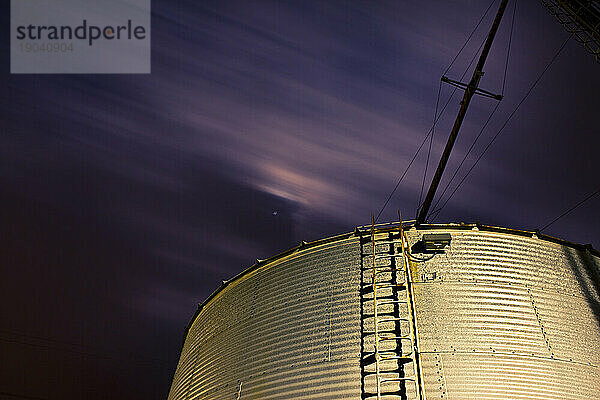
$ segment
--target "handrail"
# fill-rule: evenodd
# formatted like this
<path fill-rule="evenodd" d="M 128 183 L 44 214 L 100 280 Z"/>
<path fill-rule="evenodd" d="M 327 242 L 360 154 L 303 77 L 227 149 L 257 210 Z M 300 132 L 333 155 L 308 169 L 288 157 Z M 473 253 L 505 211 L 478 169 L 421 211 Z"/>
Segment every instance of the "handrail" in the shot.
<path fill-rule="evenodd" d="M 406 238 L 407 246 L 409 245 L 408 240 L 403 229 L 402 224 L 400 224 L 400 239 L 403 258 L 403 263 L 405 271 L 405 276 L 407 291 L 409 318 L 410 335 L 412 336 L 412 351 L 414 355 L 414 371 L 416 378 L 415 382 L 417 399 L 422 400 L 425 398 L 423 393 L 424 389 L 424 384 L 420 366 L 420 354 L 418 342 L 418 335 L 416 329 L 416 311 L 414 305 L 414 300 L 412 288 L 412 279 L 410 267 L 410 262 L 407 255 L 404 241 Z M 400 210 L 398 212 L 400 221 L 402 221 Z"/>
<path fill-rule="evenodd" d="M 372 269 L 373 267 L 372 275 L 373 295 L 374 317 L 375 350 L 376 376 L 377 396 L 377 400 L 381 400 L 381 390 L 380 367 L 379 363 L 380 361 L 379 342 L 378 327 L 377 295 L 376 275 L 375 254 L 375 228 L 374 215 L 372 212 L 371 217 L 372 224 L 371 227 L 371 236 L 372 258 Z"/>

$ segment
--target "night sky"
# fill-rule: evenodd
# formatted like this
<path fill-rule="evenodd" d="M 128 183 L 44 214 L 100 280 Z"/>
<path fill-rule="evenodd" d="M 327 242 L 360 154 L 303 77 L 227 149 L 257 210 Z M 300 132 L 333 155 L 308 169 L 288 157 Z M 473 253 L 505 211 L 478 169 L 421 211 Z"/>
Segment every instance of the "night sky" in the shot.
<path fill-rule="evenodd" d="M 178 359 L 183 331 L 196 308 L 218 285 L 254 263 L 300 243 L 351 230 L 370 221 L 370 212 L 377 213 L 432 124 L 440 78 L 488 6 L 489 1 L 299 1 L 285 2 L 165 0 L 152 2 L 152 73 L 148 75 L 10 75 L 9 70 L 9 1 L 2 2 L 0 68 L 0 267 L 0 399 L 165 399 Z M 599 187 L 598 134 L 600 67 L 580 44 L 570 41 L 435 222 L 475 222 L 531 230 L 540 228 Z M 503 101 L 458 175 L 460 180 L 568 36 L 538 0 L 518 2 Z M 600 196 L 596 196 L 544 232 L 572 241 L 600 246 Z M 428 141 L 379 220 L 397 220 L 398 208 L 406 218 L 414 218 L 427 154 Z M 473 100 L 441 186 L 442 190 L 497 101 L 477 96 Z M 512 14 L 511 0 L 488 60 L 480 86 L 493 92 L 501 92 Z M 429 167 L 429 182 L 454 121 L 462 92 L 458 90 L 436 127 Z M 495 5 L 447 75 L 458 80 L 485 37 L 496 10 Z M 453 87 L 444 84 L 439 107 L 449 98 Z"/>

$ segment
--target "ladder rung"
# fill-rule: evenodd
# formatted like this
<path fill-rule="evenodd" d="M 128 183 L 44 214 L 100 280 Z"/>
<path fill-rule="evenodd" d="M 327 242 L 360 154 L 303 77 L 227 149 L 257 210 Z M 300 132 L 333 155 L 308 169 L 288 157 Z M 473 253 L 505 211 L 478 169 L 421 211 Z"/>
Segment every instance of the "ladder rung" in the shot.
<path fill-rule="evenodd" d="M 413 351 L 405 353 L 398 355 L 386 356 L 382 356 L 381 360 L 406 360 L 406 362 L 411 362 L 415 360 L 412 357 Z M 363 358 L 362 360 L 372 359 L 373 361 L 371 362 L 375 362 L 374 355 L 375 353 L 370 352 L 368 356 Z M 387 351 L 383 352 L 380 351 L 380 354 L 386 354 L 388 353 L 395 354 L 395 353 L 391 351 Z"/>
<path fill-rule="evenodd" d="M 380 370 L 379 375 L 386 374 L 397 374 L 403 371 L 399 368 L 395 368 L 397 369 L 387 370 Z M 363 374 L 363 377 L 377 375 L 377 372 L 367 372 Z"/>
<path fill-rule="evenodd" d="M 395 329 L 390 330 L 386 330 L 378 329 L 378 333 L 394 333 L 395 331 Z M 363 331 L 362 335 L 364 336 L 376 334 L 374 333 L 376 332 L 368 330 L 370 331 Z"/>
<path fill-rule="evenodd" d="M 385 356 L 387 357 L 382 357 L 381 356 L 380 361 L 384 361 L 395 360 L 401 362 L 401 364 L 405 364 L 416 361 L 413 358 L 405 356 Z M 373 357 L 373 360 L 370 364 L 375 362 Z M 388 372 L 392 372 L 394 371 L 390 371 Z"/>
<path fill-rule="evenodd" d="M 374 266 L 376 270 L 381 269 L 388 268 L 386 269 L 397 271 L 401 271 L 402 273 L 402 269 L 397 268 L 393 268 L 389 265 L 382 265 L 378 266 Z M 363 266 L 362 271 L 368 271 L 373 270 L 373 267 L 371 266 L 369 267 L 364 267 Z"/>
<path fill-rule="evenodd" d="M 399 272 L 395 270 L 385 270 L 383 271 L 375 271 L 375 276 L 377 276 L 383 274 L 389 274 L 395 272 Z"/>
<path fill-rule="evenodd" d="M 376 258 L 379 255 L 393 255 L 389 253 L 389 250 L 384 250 L 386 251 L 376 251 L 375 254 Z M 365 254 L 363 251 L 360 255 L 365 258 L 374 256 L 371 250 L 368 250 Z M 397 253 L 400 254 L 402 253 Z"/>
<path fill-rule="evenodd" d="M 388 316 L 392 316 L 396 313 L 392 312 L 380 312 L 382 311 L 378 312 L 378 319 L 379 321 L 380 317 Z M 374 318 L 374 314 L 372 313 L 368 313 L 370 314 L 363 314 L 363 317 L 366 318 Z"/>
<path fill-rule="evenodd" d="M 382 284 L 375 283 L 375 286 L 378 288 L 398 287 L 402 287 L 405 288 L 405 285 L 403 284 L 395 284 L 387 283 L 382 285 Z M 371 286 L 373 286 L 372 284 Z"/>
<path fill-rule="evenodd" d="M 392 258 L 402 257 L 404 255 L 402 254 L 395 254 L 381 255 L 377 255 L 376 253 L 375 258 L 375 259 L 379 259 Z"/>
<path fill-rule="evenodd" d="M 406 340 L 411 340 L 411 337 L 409 336 L 396 336 L 394 337 L 381 337 L 379 338 L 379 342 L 386 341 Z"/>
<path fill-rule="evenodd" d="M 382 281 L 378 281 L 374 283 L 373 282 L 364 284 L 360 287 L 365 288 L 369 288 L 373 287 L 373 285 L 377 286 L 378 288 L 387 287 L 405 286 L 406 282 L 407 281 L 402 281 L 398 283 L 391 283 L 391 280 L 386 280 Z M 390 271 L 385 271 L 388 272 Z"/>
<path fill-rule="evenodd" d="M 375 255 L 375 259 L 384 259 L 399 258 L 403 256 L 401 253 L 395 254 L 390 254 L 383 252 L 376 252 Z M 362 258 L 371 258 L 372 260 L 373 255 L 372 253 L 361 253 Z"/>
<path fill-rule="evenodd" d="M 387 351 L 385 352 L 379 352 L 381 353 L 385 353 L 386 355 L 381 357 L 380 360 L 401 360 L 414 361 L 413 357 L 412 356 L 412 351 L 408 353 L 404 354 L 397 354 L 393 352 Z"/>
<path fill-rule="evenodd" d="M 401 238 L 397 240 L 390 240 L 392 241 L 386 240 L 380 240 L 382 241 L 375 240 L 375 243 L 378 244 L 391 244 L 400 243 Z M 372 243 L 370 240 L 368 243 Z"/>
<path fill-rule="evenodd" d="M 396 313 L 392 311 L 383 311 L 378 307 L 380 306 L 382 307 L 390 304 L 381 304 L 377 303 L 378 309 L 378 317 L 384 316 L 395 315 L 396 315 Z M 375 317 L 374 312 L 374 310 L 370 309 L 372 310 L 363 310 L 363 314 L 362 314 L 364 318 L 373 318 Z"/>
<path fill-rule="evenodd" d="M 384 295 L 378 295 L 377 297 L 377 301 L 383 300 L 386 299 L 395 299 L 398 297 L 394 294 L 392 294 L 388 295 L 382 296 Z M 372 302 L 373 300 L 373 298 L 363 298 L 363 301 L 366 302 Z M 368 294 L 367 292 L 366 294 Z"/>
<path fill-rule="evenodd" d="M 416 380 L 412 377 L 400 377 L 398 378 L 385 378 L 379 381 L 382 383 L 387 382 L 397 382 L 410 381 L 414 381 Z"/>
<path fill-rule="evenodd" d="M 401 289 L 399 290 L 406 290 L 406 286 L 403 284 L 387 284 L 383 285 L 379 284 L 376 283 L 375 286 L 379 289 L 391 288 L 396 287 Z M 372 292 L 373 292 L 373 286 L 374 285 L 371 284 L 362 286 L 361 290 L 361 294 L 368 294 Z M 391 297 L 393 296 L 382 296 L 379 298 Z"/>
<path fill-rule="evenodd" d="M 383 351 L 378 351 L 382 358 L 383 357 L 393 357 L 394 359 L 401 358 L 409 358 L 408 356 L 412 355 L 412 352 L 411 352 L 404 354 L 399 354 L 391 350 L 385 350 Z M 372 357 L 374 358 L 376 352 L 371 351 L 364 353 L 368 355 L 367 357 L 363 357 L 363 360 Z"/>
<path fill-rule="evenodd" d="M 401 254 L 387 254 L 377 255 L 377 253 L 375 253 L 375 259 L 378 260 L 382 259 L 383 258 L 396 258 L 404 256 Z M 371 257 L 373 256 L 371 253 Z"/>
<path fill-rule="evenodd" d="M 386 301 L 378 302 L 378 305 L 393 304 L 408 304 L 408 301 L 402 300 L 388 300 L 390 301 Z"/>
<path fill-rule="evenodd" d="M 388 361 L 393 360 L 397 361 L 402 365 L 410 363 L 415 361 L 413 358 L 405 356 L 389 356 L 387 357 L 381 357 L 379 361 Z M 361 364 L 364 366 L 375 364 L 376 360 L 374 354 L 370 356 L 365 357 L 361 360 Z M 376 371 L 371 373 L 363 373 L 363 376 L 376 375 Z M 388 371 L 380 371 L 380 373 L 385 372 L 396 372 L 396 370 L 392 370 Z"/>
<path fill-rule="evenodd" d="M 392 317 L 395 313 L 393 311 L 387 312 L 380 312 L 382 311 L 378 312 L 378 317 L 381 316 L 387 316 L 392 315 Z M 367 314 L 366 316 L 367 318 L 374 317 L 374 314 Z"/>
<path fill-rule="evenodd" d="M 405 363 L 414 362 L 414 359 L 404 354 L 400 355 L 394 354 L 396 353 L 389 351 L 380 352 L 380 361 L 395 360 L 402 361 L 403 365 Z M 375 352 L 371 352 L 366 356 L 361 359 L 361 364 L 365 365 L 369 365 L 376 362 Z M 365 373 L 365 375 L 369 375 L 369 373 Z M 392 370 L 388 372 L 393 372 Z"/>
<path fill-rule="evenodd" d="M 416 361 L 413 358 L 404 356 L 393 356 L 395 357 L 390 357 L 380 358 L 380 361 L 396 360 L 400 362 L 401 364 L 405 364 Z"/>
<path fill-rule="evenodd" d="M 378 395 L 376 392 L 367 392 L 363 394 L 362 400 L 376 399 Z M 381 396 L 398 396 L 400 392 L 396 391 L 392 391 L 386 392 L 382 391 L 378 394 Z"/>
<path fill-rule="evenodd" d="M 408 337 L 412 336 L 410 334 L 402 335 L 398 335 L 394 334 L 396 333 L 395 329 L 394 331 L 390 331 L 386 330 L 386 331 L 379 332 L 382 334 L 392 333 L 392 335 L 388 336 L 389 335 L 381 336 L 381 338 L 389 338 L 404 337 Z"/>
<path fill-rule="evenodd" d="M 377 323 L 381 322 L 398 321 L 404 321 L 409 322 L 409 319 L 405 318 L 396 317 L 392 318 L 386 318 L 378 319 Z"/>
<path fill-rule="evenodd" d="M 364 258 L 371 258 L 373 257 L 373 253 L 371 252 L 367 252 L 369 253 L 361 253 L 360 255 Z M 388 254 L 388 252 L 386 251 L 382 252 L 376 252 L 375 255 Z"/>

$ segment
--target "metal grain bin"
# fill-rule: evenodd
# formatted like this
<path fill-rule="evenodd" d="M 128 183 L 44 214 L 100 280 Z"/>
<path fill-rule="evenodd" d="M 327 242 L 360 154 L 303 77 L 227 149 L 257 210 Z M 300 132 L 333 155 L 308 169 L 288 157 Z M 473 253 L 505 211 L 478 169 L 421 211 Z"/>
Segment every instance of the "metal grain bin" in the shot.
<path fill-rule="evenodd" d="M 257 264 L 226 283 L 201 304 L 189 325 L 168 399 L 443 399 L 600 399 L 600 254 L 593 249 L 534 233 L 479 225 L 428 225 L 416 227 L 392 225 L 359 228 L 354 232 L 302 245 Z"/>

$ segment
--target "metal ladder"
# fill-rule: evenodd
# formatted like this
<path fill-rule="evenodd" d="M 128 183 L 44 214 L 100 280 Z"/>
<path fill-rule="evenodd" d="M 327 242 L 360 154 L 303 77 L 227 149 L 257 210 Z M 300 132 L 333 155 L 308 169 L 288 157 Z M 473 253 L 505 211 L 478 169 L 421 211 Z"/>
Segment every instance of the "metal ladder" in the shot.
<path fill-rule="evenodd" d="M 408 260 L 406 237 L 402 229 L 381 234 L 376 234 L 373 220 L 370 232 L 362 231 L 361 240 L 361 319 L 361 387 L 362 399 L 374 400 L 411 399 L 423 400 L 418 353 L 418 346 L 415 328 L 414 310 Z"/>

